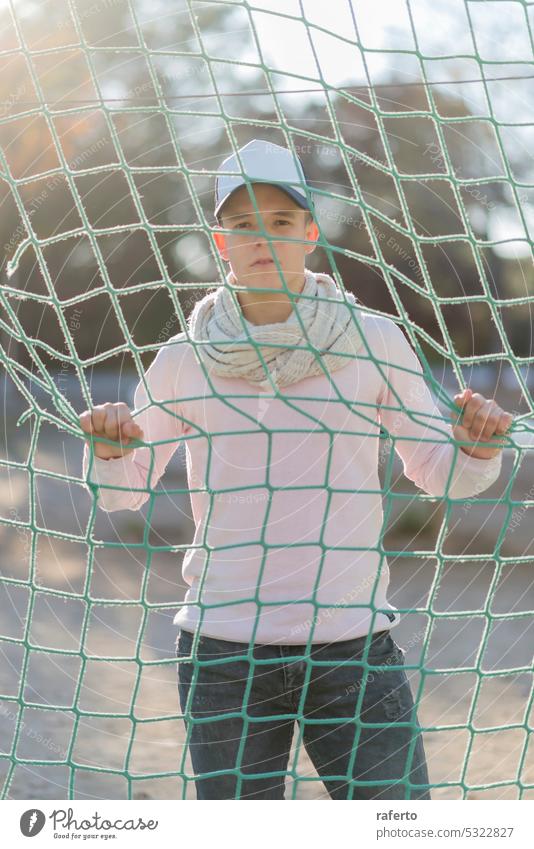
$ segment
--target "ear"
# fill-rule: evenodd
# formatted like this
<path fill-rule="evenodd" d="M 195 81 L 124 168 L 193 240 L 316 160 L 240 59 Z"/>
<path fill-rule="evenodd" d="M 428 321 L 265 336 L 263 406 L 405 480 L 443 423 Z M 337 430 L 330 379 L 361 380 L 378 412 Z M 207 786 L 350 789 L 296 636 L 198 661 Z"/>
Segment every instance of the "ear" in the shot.
<path fill-rule="evenodd" d="M 319 232 L 318 225 L 313 221 L 309 223 L 309 224 L 306 230 L 306 240 L 316 242 L 319 236 Z M 306 253 L 310 253 L 315 250 L 316 244 L 306 244 L 305 249 Z"/>
<path fill-rule="evenodd" d="M 226 242 L 225 235 L 215 228 L 212 232 L 213 232 L 213 236 L 217 246 L 220 255 L 223 260 L 228 261 L 228 256 L 226 248 Z"/>

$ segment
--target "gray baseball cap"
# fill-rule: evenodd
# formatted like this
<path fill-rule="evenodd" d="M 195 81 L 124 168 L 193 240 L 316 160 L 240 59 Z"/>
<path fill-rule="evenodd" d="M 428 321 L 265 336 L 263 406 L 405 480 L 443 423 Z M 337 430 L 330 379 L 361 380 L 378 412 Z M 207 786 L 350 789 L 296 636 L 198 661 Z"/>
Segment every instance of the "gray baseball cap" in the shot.
<path fill-rule="evenodd" d="M 223 161 L 219 167 L 215 183 L 215 216 L 219 215 L 223 205 L 235 190 L 246 183 L 245 174 L 250 182 L 265 182 L 276 185 L 285 192 L 298 204 L 305 209 L 313 210 L 313 202 L 310 206 L 305 190 L 306 178 L 299 158 L 286 148 L 262 139 L 254 139 L 238 150 L 240 159 L 234 153 Z M 238 171 L 236 175 L 227 174 L 227 172 Z"/>

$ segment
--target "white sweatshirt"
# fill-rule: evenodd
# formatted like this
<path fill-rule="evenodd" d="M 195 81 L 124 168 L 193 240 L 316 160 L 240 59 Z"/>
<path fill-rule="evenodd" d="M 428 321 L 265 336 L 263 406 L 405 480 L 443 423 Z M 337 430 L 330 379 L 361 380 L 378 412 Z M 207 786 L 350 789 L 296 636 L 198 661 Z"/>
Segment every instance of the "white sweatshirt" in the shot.
<path fill-rule="evenodd" d="M 136 389 L 134 415 L 147 443 L 159 443 L 107 461 L 94 457 L 89 475 L 90 446 L 84 444 L 83 477 L 98 486 L 98 506 L 105 511 L 136 510 L 151 497 L 181 439 L 185 441 L 188 483 L 195 527 L 195 536 L 183 559 L 182 572 L 189 589 L 173 622 L 187 630 L 232 641 L 295 644 L 329 642 L 350 639 L 397 625 L 400 615 L 387 601 L 389 574 L 387 559 L 380 551 L 383 511 L 382 494 L 378 473 L 380 424 L 388 432 L 403 463 L 405 475 L 429 495 L 463 499 L 483 492 L 500 476 L 502 452 L 489 461 L 469 457 L 453 440 L 447 412 L 440 413 L 423 379 L 421 365 L 402 331 L 391 319 L 360 312 L 372 359 L 364 348 L 358 357 L 330 375 L 308 377 L 280 391 L 280 397 L 258 390 L 241 378 L 207 377 L 185 333 L 179 333 L 162 345 L 145 375 L 151 401 L 141 380 Z M 152 462 L 151 484 L 147 483 Z"/>

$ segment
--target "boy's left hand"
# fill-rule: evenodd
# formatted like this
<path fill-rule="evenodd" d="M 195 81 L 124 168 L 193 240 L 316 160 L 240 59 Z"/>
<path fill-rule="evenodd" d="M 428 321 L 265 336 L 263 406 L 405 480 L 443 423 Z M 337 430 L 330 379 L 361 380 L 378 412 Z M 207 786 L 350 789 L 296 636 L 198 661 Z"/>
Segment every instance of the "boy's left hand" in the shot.
<path fill-rule="evenodd" d="M 475 442 L 474 446 L 461 445 L 461 450 L 473 457 L 481 459 L 490 459 L 498 454 L 502 450 L 504 443 L 503 435 L 509 428 L 513 420 L 512 414 L 504 411 L 492 400 L 485 399 L 480 393 L 474 393 L 471 389 L 467 388 L 453 397 L 456 405 L 462 408 L 460 423 L 454 423 L 458 418 L 458 413 L 452 410 L 450 414 L 453 420 L 452 431 L 455 438 L 462 441 Z M 500 443 L 493 447 L 483 447 L 483 442 Z"/>

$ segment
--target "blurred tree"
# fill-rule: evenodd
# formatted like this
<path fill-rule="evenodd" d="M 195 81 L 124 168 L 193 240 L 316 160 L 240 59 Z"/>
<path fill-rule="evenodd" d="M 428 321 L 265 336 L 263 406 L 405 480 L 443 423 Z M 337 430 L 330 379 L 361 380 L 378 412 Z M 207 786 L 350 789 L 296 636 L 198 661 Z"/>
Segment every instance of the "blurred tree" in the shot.
<path fill-rule="evenodd" d="M 63 310 L 79 356 L 86 359 L 132 339 L 143 346 L 180 330 L 169 293 L 175 290 L 187 317 L 206 280 L 217 286 L 220 276 L 207 230 L 213 217 L 213 171 L 231 149 L 228 120 L 240 145 L 259 135 L 284 144 L 283 131 L 257 127 L 257 120 L 279 123 L 279 113 L 262 68 L 240 65 L 240 55 L 252 59 L 253 36 L 244 8 L 205 3 L 195 8 L 194 20 L 183 0 L 172 7 L 137 3 L 135 21 L 129 4 L 120 0 L 75 0 L 76 26 L 68 4 L 47 1 L 21 10 L 16 27 L 7 10 L 2 11 L 0 47 L 9 53 L 0 60 L 0 142 L 7 171 L 0 183 L 3 288 L 27 336 L 49 343 L 62 361 L 67 348 L 49 299 L 52 291 L 61 303 L 85 293 L 76 329 L 69 327 L 75 304 Z M 511 262 L 475 242 L 488 240 L 492 213 L 514 205 L 505 174 L 492 124 L 475 118 L 458 92 L 433 89 L 431 104 L 423 86 L 407 86 L 393 80 L 371 92 L 366 87 L 330 95 L 337 125 L 317 98 L 284 100 L 285 122 L 300 129 L 290 135 L 316 193 L 317 218 L 326 247 L 310 255 L 309 266 L 328 271 L 338 270 L 345 284 L 366 305 L 398 316 L 400 310 L 443 346 L 465 356 L 500 349 L 484 297 L 514 297 L 517 275 L 508 272 Z M 506 326 L 518 355 L 527 349 L 525 309 L 507 313 Z M 29 243 L 21 257 L 17 277 L 6 279 L 6 263 L 29 234 L 19 207 L 25 210 L 34 236 L 48 244 Z M 430 295 L 442 297 L 480 296 L 480 304 L 437 305 Z M 532 291 L 532 266 L 523 262 L 521 271 Z M 462 123 L 438 124 L 434 116 L 462 118 Z M 26 51 L 52 47 L 59 51 L 31 57 Z M 17 291 L 38 295 L 40 300 L 17 300 Z M 41 96 L 51 105 L 47 112 L 34 106 Z M 247 91 L 263 91 L 267 96 L 245 96 Z M 141 284 L 150 284 L 142 292 L 131 291 Z M 117 308 L 128 330 L 124 334 Z M 306 131 L 323 139 L 311 141 Z M 477 180 L 469 186 L 454 181 Z M 343 138 L 344 155 L 336 141 Z"/>

